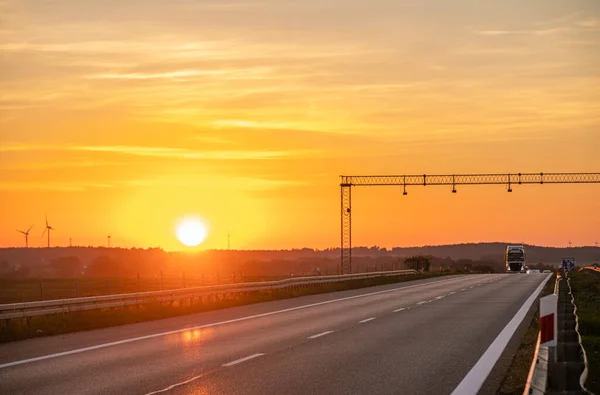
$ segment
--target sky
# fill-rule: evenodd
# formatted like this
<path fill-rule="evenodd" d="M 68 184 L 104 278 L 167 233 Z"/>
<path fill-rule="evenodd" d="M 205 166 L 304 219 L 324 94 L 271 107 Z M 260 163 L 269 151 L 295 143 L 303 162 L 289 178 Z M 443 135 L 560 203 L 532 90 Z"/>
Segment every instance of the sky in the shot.
<path fill-rule="evenodd" d="M 596 0 L 492 1 L 470 0 L 293 0 L 130 0 L 0 0 L 0 246 L 24 246 L 24 236 L 16 231 L 34 225 L 29 244 L 42 247 L 45 214 L 54 228 L 51 245 L 105 245 L 110 234 L 113 246 L 185 249 L 174 235 L 177 223 L 187 216 L 200 216 L 208 226 L 208 237 L 200 248 L 226 248 L 229 233 L 231 248 L 324 248 L 340 246 L 340 175 L 517 172 L 600 172 L 600 3 Z M 353 244 L 358 245 L 400 246 L 487 241 L 516 241 L 542 245 L 592 245 L 600 236 L 600 185 L 521 186 L 509 195 L 504 187 L 465 186 L 452 195 L 448 187 L 413 187 L 405 197 L 398 188 L 356 188 L 353 192 Z"/>

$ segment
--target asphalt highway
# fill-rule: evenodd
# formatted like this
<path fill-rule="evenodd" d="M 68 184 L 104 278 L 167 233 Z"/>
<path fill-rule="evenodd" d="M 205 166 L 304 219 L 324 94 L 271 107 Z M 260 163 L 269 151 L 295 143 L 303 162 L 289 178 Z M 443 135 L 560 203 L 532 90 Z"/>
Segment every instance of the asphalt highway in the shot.
<path fill-rule="evenodd" d="M 163 394 L 168 395 L 245 394 L 450 394 L 454 391 L 468 393 L 474 377 L 485 379 L 479 368 L 489 362 L 488 349 L 495 349 L 510 324 L 549 276 L 540 274 L 518 275 L 493 274 L 444 277 L 270 302 L 151 322 L 30 340 L 0 345 L 0 394 Z"/>

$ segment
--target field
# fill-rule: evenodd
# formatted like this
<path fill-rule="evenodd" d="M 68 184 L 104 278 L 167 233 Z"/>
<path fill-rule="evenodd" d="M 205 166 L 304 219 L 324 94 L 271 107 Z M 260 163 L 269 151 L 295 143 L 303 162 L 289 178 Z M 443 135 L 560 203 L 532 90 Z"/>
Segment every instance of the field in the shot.
<path fill-rule="evenodd" d="M 224 277 L 196 275 L 198 276 L 159 278 L 93 278 L 71 279 L 45 279 L 41 280 L 31 279 L 0 280 L 0 304 L 82 297 L 164 290 L 219 284 L 226 284 L 257 281 L 273 281 L 285 278 L 281 276 L 242 277 L 238 274 L 232 274 Z"/>

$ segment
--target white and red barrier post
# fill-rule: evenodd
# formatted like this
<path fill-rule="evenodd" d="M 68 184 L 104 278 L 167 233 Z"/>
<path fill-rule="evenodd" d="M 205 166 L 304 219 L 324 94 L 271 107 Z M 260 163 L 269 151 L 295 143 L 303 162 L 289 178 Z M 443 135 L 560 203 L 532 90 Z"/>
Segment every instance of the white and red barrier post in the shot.
<path fill-rule="evenodd" d="M 558 319 L 557 314 L 558 296 L 555 294 L 551 294 L 540 299 L 540 346 L 553 347 L 557 347 L 558 327 Z M 556 348 L 555 350 L 555 359 L 556 357 Z"/>

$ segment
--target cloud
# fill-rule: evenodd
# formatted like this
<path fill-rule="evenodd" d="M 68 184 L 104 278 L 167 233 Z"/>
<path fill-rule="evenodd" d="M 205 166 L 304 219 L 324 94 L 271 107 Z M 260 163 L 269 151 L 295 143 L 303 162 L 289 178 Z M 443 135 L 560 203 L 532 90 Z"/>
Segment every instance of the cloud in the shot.
<path fill-rule="evenodd" d="M 61 150 L 60 146 L 36 144 L 7 143 L 3 143 L 3 145 L 0 145 L 0 152 L 16 152 L 37 151 L 48 151 Z"/>
<path fill-rule="evenodd" d="M 448 68 L 442 65 L 433 65 L 429 67 L 431 70 L 438 71 L 446 71 L 447 69 Z"/>
<path fill-rule="evenodd" d="M 308 154 L 310 152 L 290 151 L 261 151 L 239 150 L 224 150 L 200 151 L 182 148 L 149 147 L 133 146 L 76 146 L 69 149 L 76 150 L 99 152 L 106 152 L 142 156 L 192 159 L 219 160 L 261 160 L 288 157 L 304 154 Z"/>
<path fill-rule="evenodd" d="M 600 19 L 594 17 L 590 17 L 576 22 L 576 25 L 583 27 L 587 27 L 590 28 L 600 26 Z"/>
<path fill-rule="evenodd" d="M 80 192 L 93 189 L 102 189 L 111 188 L 115 186 L 114 184 L 98 183 L 75 183 L 47 182 L 32 182 L 25 181 L 21 182 L 0 182 L 0 190 L 11 191 L 44 191 L 67 192 Z"/>
<path fill-rule="evenodd" d="M 305 181 L 294 180 L 276 179 L 252 177 L 235 177 L 195 175 L 173 175 L 167 178 L 138 179 L 125 181 L 122 185 L 128 187 L 153 187 L 160 186 L 171 187 L 194 188 L 240 189 L 245 190 L 271 190 L 285 187 L 306 185 Z"/>
<path fill-rule="evenodd" d="M 267 74 L 270 70 L 267 68 L 255 68 L 253 69 L 224 69 L 202 70 L 187 70 L 158 73 L 117 73 L 97 74 L 88 76 L 87 78 L 94 79 L 113 79 L 136 80 L 159 79 L 184 79 L 187 77 L 220 77 L 220 78 L 233 75 L 235 76 L 247 78 L 254 75 L 255 76 Z"/>
<path fill-rule="evenodd" d="M 493 36 L 516 35 L 527 35 L 542 36 L 549 35 L 562 32 L 570 31 L 571 29 L 567 27 L 559 27 L 555 28 L 546 29 L 530 30 L 491 30 L 477 31 L 477 34 L 487 36 Z"/>
<path fill-rule="evenodd" d="M 0 164 L 0 168 L 14 170 L 39 170 L 67 168 L 79 168 L 109 166 L 116 166 L 127 165 L 127 162 L 105 161 L 95 161 L 84 159 L 83 160 L 65 161 L 59 161 L 37 162 L 36 163 Z"/>
<path fill-rule="evenodd" d="M 234 127 L 245 128 L 268 129 L 297 129 L 299 125 L 294 123 L 288 122 L 266 122 L 246 120 L 216 120 L 212 123 L 216 128 L 223 127 Z"/>
<path fill-rule="evenodd" d="M 81 192 L 90 190 L 114 188 L 118 189 L 127 188 L 163 187 L 179 188 L 245 190 L 262 191 L 294 186 L 303 186 L 308 184 L 304 181 L 261 177 L 219 176 L 210 176 L 199 174 L 174 174 L 167 177 L 162 177 L 119 180 L 112 180 L 108 182 L 83 182 L 75 181 L 71 182 L 53 181 L 0 181 L 0 190 L 9 191 L 44 191 L 67 192 Z"/>
<path fill-rule="evenodd" d="M 315 150 L 216 150 L 196 150 L 184 148 L 164 147 L 130 146 L 124 145 L 102 146 L 72 146 L 50 145 L 22 144 L 7 144 L 0 147 L 0 152 L 54 151 L 78 151 L 110 153 L 139 156 L 147 157 L 168 158 L 193 159 L 212 160 L 264 160 L 297 156 L 308 156 L 319 152 Z M 88 163 L 84 161 L 81 163 Z"/>

